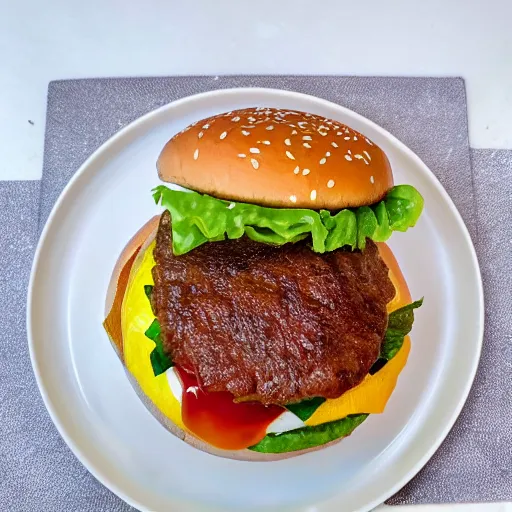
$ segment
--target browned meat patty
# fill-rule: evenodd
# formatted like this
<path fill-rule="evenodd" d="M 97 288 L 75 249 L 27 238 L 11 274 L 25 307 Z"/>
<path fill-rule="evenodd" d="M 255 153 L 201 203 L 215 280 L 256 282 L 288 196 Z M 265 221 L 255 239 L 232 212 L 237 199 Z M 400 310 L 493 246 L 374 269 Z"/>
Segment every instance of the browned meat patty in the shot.
<path fill-rule="evenodd" d="M 369 240 L 365 252 L 348 252 L 339 250 L 325 254 L 314 253 L 304 242 L 277 247 L 258 243 L 245 238 L 205 244 L 182 256 L 172 254 L 170 214 L 166 211 L 161 218 L 155 251 L 153 304 L 162 329 L 164 348 L 176 364 L 195 372 L 200 384 L 208 391 L 230 391 L 236 398 L 255 400 L 268 404 L 286 404 L 317 396 L 335 398 L 362 381 L 377 358 L 387 325 L 386 304 L 394 297 L 395 290 L 388 276 L 388 269 L 380 257 L 377 246 Z"/>

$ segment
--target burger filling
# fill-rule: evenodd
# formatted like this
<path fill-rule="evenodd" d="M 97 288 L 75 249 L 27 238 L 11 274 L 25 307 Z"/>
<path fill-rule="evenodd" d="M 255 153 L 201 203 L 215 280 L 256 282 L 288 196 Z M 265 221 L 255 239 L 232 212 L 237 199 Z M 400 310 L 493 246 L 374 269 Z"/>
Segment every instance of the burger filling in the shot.
<path fill-rule="evenodd" d="M 279 247 L 252 241 L 248 237 L 203 245 L 184 255 L 177 256 L 172 252 L 171 216 L 166 210 L 161 217 L 154 254 L 152 305 L 160 326 L 163 352 L 180 367 L 196 376 L 201 389 L 211 392 L 228 391 L 239 401 L 255 401 L 265 404 L 285 405 L 316 397 L 336 398 L 362 381 L 378 358 L 388 321 L 386 304 L 394 297 L 394 288 L 385 265 L 374 242 L 369 240 L 364 251 L 337 250 L 325 253 L 316 253 L 310 250 L 305 240 Z"/>
<path fill-rule="evenodd" d="M 371 242 L 387 238 L 393 229 L 403 230 L 415 224 L 423 203 L 415 189 L 398 186 L 377 206 L 342 211 L 335 215 L 307 210 L 282 210 L 222 201 L 198 194 L 159 189 L 157 198 L 171 211 L 162 215 L 157 238 L 130 276 L 121 312 L 125 365 L 154 404 L 178 426 L 217 447 L 279 453 L 315 447 L 350 434 L 371 413 L 382 412 L 408 356 L 410 345 L 407 334 L 412 327 L 413 311 L 421 302 L 410 303 L 409 292 L 387 246 Z M 355 223 L 355 235 L 348 239 L 343 227 Z M 202 246 L 206 241 L 225 241 Z M 217 210 L 218 203 L 222 204 L 222 216 Z"/>

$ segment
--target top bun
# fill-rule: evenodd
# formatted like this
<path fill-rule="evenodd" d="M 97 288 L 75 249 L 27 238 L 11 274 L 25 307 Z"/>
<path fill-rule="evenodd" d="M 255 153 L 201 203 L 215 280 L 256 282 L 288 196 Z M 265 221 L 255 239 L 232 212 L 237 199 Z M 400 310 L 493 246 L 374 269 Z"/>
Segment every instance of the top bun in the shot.
<path fill-rule="evenodd" d="M 334 210 L 372 204 L 382 199 L 394 184 L 390 164 L 384 152 L 364 135 L 336 121 L 309 113 L 271 108 L 258 107 L 237 110 L 214 116 L 194 123 L 172 138 L 163 148 L 157 163 L 160 179 L 220 198 L 273 207 L 285 207 Z"/>

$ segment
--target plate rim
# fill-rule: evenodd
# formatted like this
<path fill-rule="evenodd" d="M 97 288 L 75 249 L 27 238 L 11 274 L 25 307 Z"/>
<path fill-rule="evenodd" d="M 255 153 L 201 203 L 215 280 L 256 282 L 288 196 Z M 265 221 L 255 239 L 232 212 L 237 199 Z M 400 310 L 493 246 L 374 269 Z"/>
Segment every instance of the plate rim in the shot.
<path fill-rule="evenodd" d="M 483 343 L 485 311 L 483 286 L 481 272 L 474 244 L 466 225 L 457 208 L 437 177 L 415 152 L 390 132 L 373 121 L 343 105 L 309 94 L 280 89 L 261 87 L 243 87 L 207 91 L 184 97 L 165 104 L 135 119 L 102 143 L 80 166 L 59 195 L 41 231 L 31 268 L 27 297 L 26 324 L 29 352 L 32 367 L 40 394 L 52 421 L 60 435 L 80 462 L 95 478 L 128 504 L 141 510 L 149 510 L 144 504 L 135 499 L 113 482 L 107 472 L 95 466 L 86 453 L 74 440 L 61 423 L 44 382 L 44 372 L 40 369 L 35 349 L 32 318 L 35 293 L 35 281 L 40 262 L 41 255 L 46 244 L 46 240 L 53 227 L 54 220 L 67 196 L 94 161 L 106 152 L 128 133 L 168 110 L 204 99 L 235 96 L 235 100 L 252 93 L 274 95 L 274 98 L 299 99 L 311 101 L 317 105 L 336 110 L 372 128 L 398 149 L 417 163 L 429 176 L 433 185 L 450 209 L 467 244 L 477 286 L 478 316 L 477 349 L 472 358 L 470 371 L 466 373 L 463 390 L 448 418 L 436 436 L 436 440 L 391 488 L 363 506 L 363 510 L 370 510 L 385 501 L 408 483 L 423 468 L 446 438 L 460 414 L 466 402 L 473 384 L 479 364 Z M 332 496 L 319 506 L 331 501 L 337 497 Z"/>

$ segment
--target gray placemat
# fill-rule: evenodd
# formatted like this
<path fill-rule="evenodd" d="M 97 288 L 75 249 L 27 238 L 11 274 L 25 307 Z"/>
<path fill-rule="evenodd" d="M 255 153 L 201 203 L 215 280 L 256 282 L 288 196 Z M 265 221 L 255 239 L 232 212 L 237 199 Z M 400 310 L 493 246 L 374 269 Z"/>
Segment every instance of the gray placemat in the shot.
<path fill-rule="evenodd" d="M 481 262 L 487 299 L 486 338 L 481 366 L 468 403 L 449 437 L 422 472 L 390 501 L 394 503 L 422 503 L 499 500 L 512 499 L 512 431 L 507 413 L 512 407 L 510 376 L 511 361 L 510 270 L 512 261 L 508 251 L 512 237 L 512 214 L 504 208 L 510 201 L 512 152 L 473 151 L 474 176 L 471 171 L 467 132 L 465 93 L 463 81 L 459 79 L 300 77 L 183 77 L 171 78 L 75 80 L 50 83 L 49 90 L 45 153 L 40 209 L 38 204 L 39 182 L 0 182 L 0 282 L 6 298 L 3 312 L 0 316 L 0 404 L 0 509 L 12 511 L 122 511 L 133 510 L 97 482 L 78 462 L 56 432 L 42 404 L 29 364 L 24 320 L 26 288 L 39 217 L 42 225 L 61 190 L 86 157 L 121 127 L 150 110 L 180 97 L 210 89 L 240 86 L 266 86 L 311 93 L 349 107 L 382 125 L 416 151 L 438 176 L 458 206 L 474 238 L 479 234 L 477 246 Z M 490 196 L 493 204 L 486 206 Z"/>
<path fill-rule="evenodd" d="M 27 287 L 37 238 L 39 210 L 40 181 L 0 181 L 0 281 L 2 304 L 0 316 L 0 512 L 116 512 L 133 510 L 93 478 L 74 456 L 57 432 L 46 410 L 39 393 L 32 370 L 28 352 L 25 321 Z"/>
<path fill-rule="evenodd" d="M 453 502 L 512 501 L 512 270 L 512 150 L 471 150 L 475 192 L 478 235 L 475 244 L 481 268 L 486 305 L 484 341 L 480 363 L 474 383 L 465 407 L 449 435 L 436 453 L 417 477 L 389 501 L 390 504 L 440 503 Z"/>

